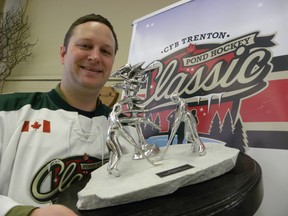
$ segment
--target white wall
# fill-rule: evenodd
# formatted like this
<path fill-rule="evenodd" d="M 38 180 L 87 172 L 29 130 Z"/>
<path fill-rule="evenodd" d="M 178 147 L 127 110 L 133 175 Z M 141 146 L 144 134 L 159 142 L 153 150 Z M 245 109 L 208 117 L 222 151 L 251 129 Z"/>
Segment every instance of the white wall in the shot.
<path fill-rule="evenodd" d="M 17 91 L 33 91 L 39 87 L 39 90 L 46 90 L 54 86 L 54 83 L 42 85 L 39 86 L 38 79 L 44 79 L 53 80 L 61 78 L 62 66 L 59 59 L 59 49 L 63 42 L 64 35 L 73 21 L 79 17 L 91 13 L 100 14 L 108 18 L 113 25 L 118 37 L 119 45 L 119 50 L 117 54 L 113 70 L 115 70 L 127 63 L 129 49 L 132 32 L 132 24 L 133 20 L 172 4 L 179 0 L 123 0 L 119 1 L 111 0 L 48 0 L 20 0 L 21 4 L 26 8 L 26 14 L 29 18 L 31 25 L 31 42 L 39 41 L 32 51 L 34 55 L 26 62 L 20 63 L 14 70 L 9 78 L 11 80 L 24 80 L 29 79 L 29 82 L 24 81 L 24 83 L 17 82 L 9 83 L 9 80 L 4 86 L 4 92 Z M 17 6 L 18 0 L 6 0 L 6 7 Z M 35 85 L 30 80 L 36 80 Z M 14 85 L 22 86 L 20 88 Z"/>

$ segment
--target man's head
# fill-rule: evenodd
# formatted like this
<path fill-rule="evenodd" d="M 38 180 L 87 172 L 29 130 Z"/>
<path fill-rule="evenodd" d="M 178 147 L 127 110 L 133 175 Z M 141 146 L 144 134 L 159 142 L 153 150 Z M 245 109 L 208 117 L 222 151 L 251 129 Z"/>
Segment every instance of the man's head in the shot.
<path fill-rule="evenodd" d="M 61 88 L 65 95 L 71 94 L 74 97 L 78 93 L 82 92 L 82 95 L 92 95 L 97 96 L 100 90 L 104 85 L 110 76 L 114 61 L 116 52 L 118 45 L 116 36 L 112 26 L 108 20 L 99 15 L 90 14 L 77 19 L 71 26 L 66 34 L 64 42 L 60 49 L 60 56 L 61 62 L 64 66 L 61 83 Z"/>
<path fill-rule="evenodd" d="M 74 21 L 68 30 L 65 36 L 64 41 L 64 47 L 67 49 L 70 39 L 74 31 L 75 27 L 76 27 L 81 24 L 92 21 L 99 22 L 108 26 L 112 33 L 115 40 L 115 55 L 118 50 L 118 43 L 117 36 L 111 23 L 104 17 L 100 15 L 90 14 L 81 17 Z"/>

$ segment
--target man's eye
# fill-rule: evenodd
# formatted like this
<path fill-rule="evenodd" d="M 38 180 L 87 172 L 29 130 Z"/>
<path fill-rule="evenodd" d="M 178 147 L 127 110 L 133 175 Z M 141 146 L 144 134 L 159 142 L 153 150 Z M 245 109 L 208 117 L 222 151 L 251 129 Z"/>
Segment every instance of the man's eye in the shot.
<path fill-rule="evenodd" d="M 80 44 L 79 47 L 86 49 L 92 48 L 91 47 L 91 46 L 87 44 Z"/>
<path fill-rule="evenodd" d="M 103 49 L 102 52 L 107 55 L 111 55 L 112 54 L 110 50 Z"/>

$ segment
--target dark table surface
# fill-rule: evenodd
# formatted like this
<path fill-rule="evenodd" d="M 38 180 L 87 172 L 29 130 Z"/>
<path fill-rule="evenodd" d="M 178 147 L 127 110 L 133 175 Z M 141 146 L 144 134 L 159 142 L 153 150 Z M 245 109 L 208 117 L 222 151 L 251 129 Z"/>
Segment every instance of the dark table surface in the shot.
<path fill-rule="evenodd" d="M 89 179 L 84 179 L 73 185 L 61 194 L 56 202 L 68 206 L 80 216 L 135 216 L 152 216 L 199 215 L 216 215 L 243 216 L 254 215 L 261 203 L 263 198 L 263 192 L 262 173 L 261 168 L 257 162 L 247 155 L 240 153 L 235 166 L 232 170 L 223 175 L 204 182 L 184 187 L 179 189 L 173 193 L 168 195 L 152 198 L 146 200 L 110 207 L 99 209 L 83 211 L 78 210 L 76 206 L 77 200 L 77 193 L 85 186 Z"/>

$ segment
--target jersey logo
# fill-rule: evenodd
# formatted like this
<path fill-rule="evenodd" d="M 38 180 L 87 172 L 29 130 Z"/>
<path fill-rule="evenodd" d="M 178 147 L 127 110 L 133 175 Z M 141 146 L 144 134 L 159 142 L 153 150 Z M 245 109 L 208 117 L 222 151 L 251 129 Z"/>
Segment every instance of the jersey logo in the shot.
<path fill-rule="evenodd" d="M 53 201 L 57 198 L 58 194 L 62 192 L 73 183 L 74 183 L 80 180 L 85 176 L 89 175 L 93 171 L 101 166 L 107 162 L 90 156 L 87 153 L 82 156 L 77 156 L 71 157 L 64 159 L 55 159 L 50 161 L 46 164 L 40 168 L 34 177 L 30 187 L 31 194 L 35 201 L 42 203 Z"/>

